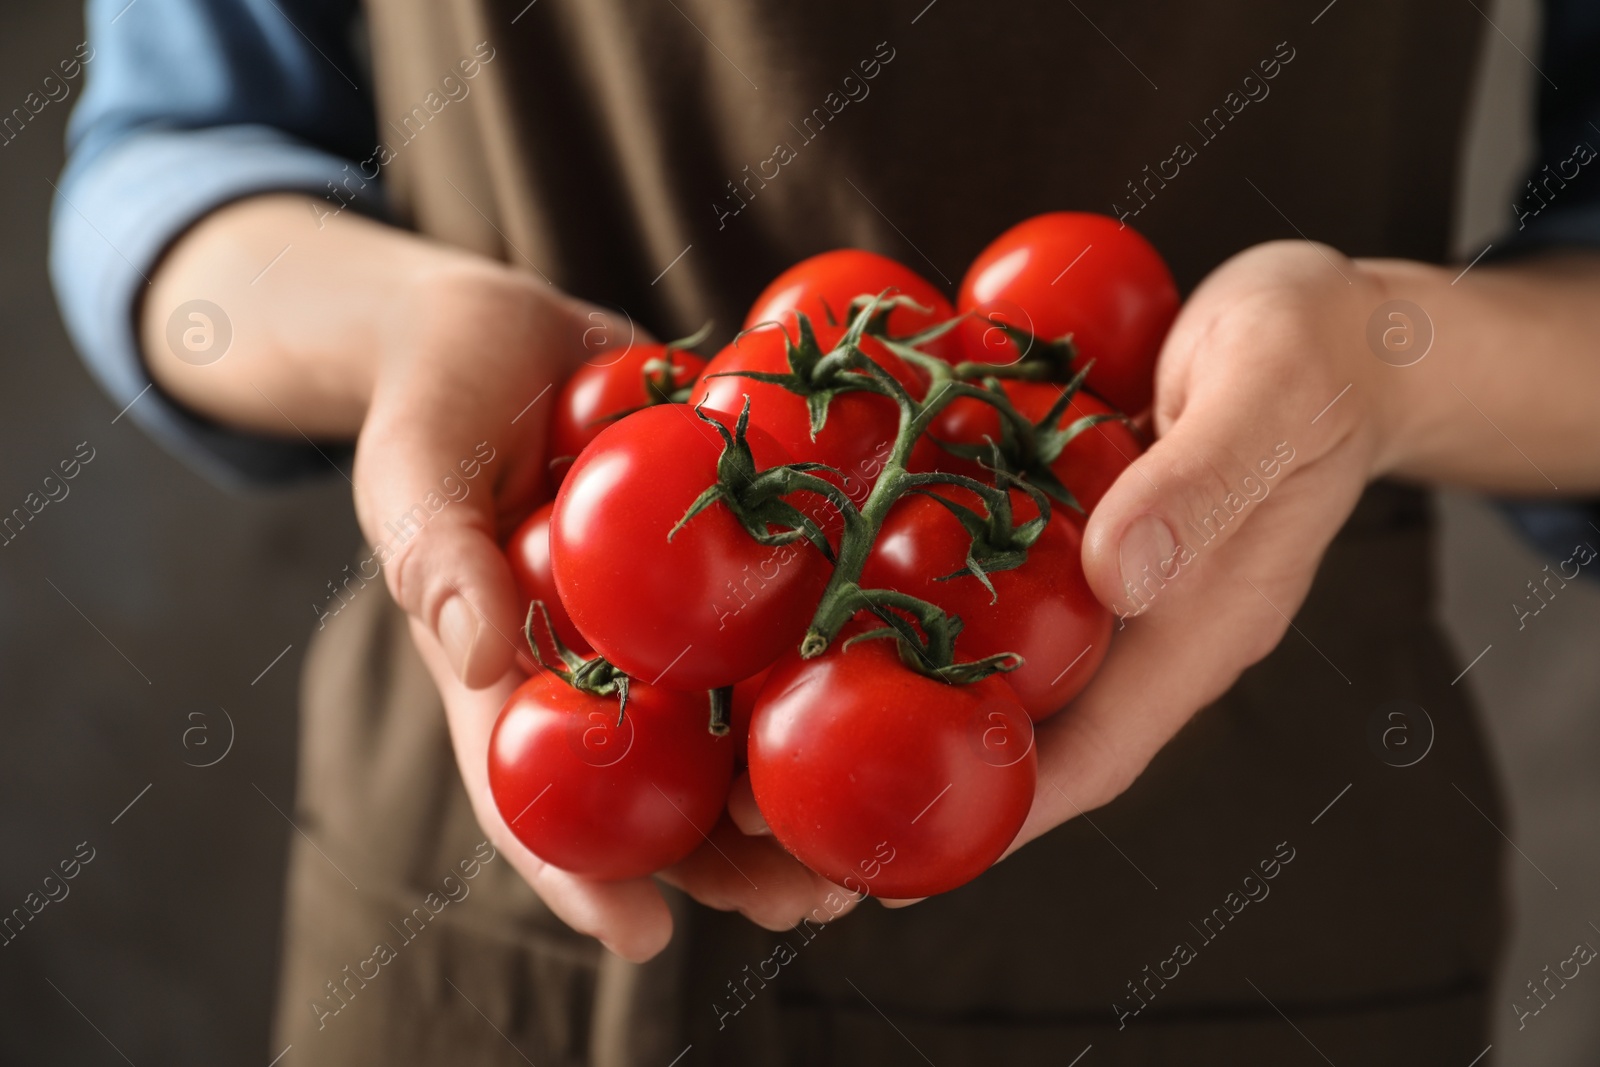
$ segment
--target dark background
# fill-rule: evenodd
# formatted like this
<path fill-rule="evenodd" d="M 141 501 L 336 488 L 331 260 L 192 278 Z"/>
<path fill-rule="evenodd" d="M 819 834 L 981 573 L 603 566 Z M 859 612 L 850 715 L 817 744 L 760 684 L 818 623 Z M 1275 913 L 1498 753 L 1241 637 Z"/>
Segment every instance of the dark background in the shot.
<path fill-rule="evenodd" d="M 96 851 L 63 900 L 49 905 L 0 954 L 0 1063 L 122 1064 L 108 1040 L 135 1064 L 266 1064 L 279 1050 L 267 1051 L 288 823 L 261 794 L 292 815 L 298 676 L 318 600 L 359 543 L 344 481 L 337 479 L 289 493 L 235 497 L 213 487 L 160 451 L 99 391 L 66 341 L 44 269 L 51 185 L 61 165 L 64 126 L 82 79 L 65 102 L 49 104 L 0 154 L 0 511 L 7 515 L 85 440 L 96 451 L 62 501 L 48 504 L 0 554 L 0 913 L 9 914 L 82 841 Z M 79 4 L 31 0 L 0 5 L 0 112 L 8 114 L 83 40 Z M 228 739 L 224 707 L 238 732 L 228 757 L 208 769 L 184 765 L 216 759 Z M 111 821 L 148 784 L 153 786 L 114 826 Z M 256 677 L 290 643 L 290 651 L 254 685 Z"/>
<path fill-rule="evenodd" d="M 298 675 L 318 604 L 359 542 L 343 480 L 272 495 L 232 496 L 206 483 L 152 445 L 98 390 L 65 340 L 44 270 L 48 211 L 72 98 L 46 107 L 0 155 L 0 515 L 8 514 L 84 441 L 96 451 L 62 501 L 49 504 L 0 555 L 0 917 L 8 914 L 84 841 L 96 851 L 61 902 L 50 904 L 0 951 L 0 1064 L 266 1064 L 283 1050 L 269 1046 L 285 850 L 291 826 Z M 1509 852 L 1508 873 L 1519 905 L 1503 975 L 1494 1060 L 1520 1065 L 1593 1063 L 1600 1048 L 1600 979 L 1579 980 L 1521 1033 L 1508 1006 L 1525 981 L 1564 958 L 1600 921 L 1600 655 L 1600 588 L 1575 585 L 1528 630 L 1517 634 L 1509 605 L 1545 563 L 1482 501 L 1454 494 L 1443 498 L 1442 613 L 1463 665 L 1494 644 L 1463 681 L 1483 703 L 1514 819 L 1504 829 L 1528 858 Z M 1480 5 L 1502 33 L 1486 32 L 1485 73 L 1467 167 L 1460 249 L 1468 259 L 1504 229 L 1525 141 L 1531 69 L 1521 54 L 1538 55 L 1532 0 Z M 12 0 L 0 8 L 0 114 L 9 114 L 82 39 L 80 7 L 69 0 Z"/>

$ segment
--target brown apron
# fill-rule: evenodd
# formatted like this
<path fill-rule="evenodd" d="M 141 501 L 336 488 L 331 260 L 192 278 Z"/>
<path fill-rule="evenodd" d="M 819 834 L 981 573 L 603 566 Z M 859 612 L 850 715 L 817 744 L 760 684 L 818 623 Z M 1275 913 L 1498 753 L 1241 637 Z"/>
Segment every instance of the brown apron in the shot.
<path fill-rule="evenodd" d="M 869 905 L 835 926 L 778 935 L 675 898 L 678 932 L 669 950 L 645 966 L 626 965 L 560 925 L 501 860 L 462 872 L 480 841 L 453 763 L 440 707 L 396 609 L 374 585 L 320 634 L 306 677 L 299 806 L 308 838 L 294 841 L 278 1031 L 296 1063 L 359 1064 L 955 1064 L 1258 1063 L 1467 1064 L 1487 1045 L 1487 996 L 1502 926 L 1498 800 L 1479 733 L 1432 615 L 1432 532 L 1425 499 L 1408 488 L 1372 487 L 1332 548 L 1290 637 L 1183 731 L 1123 798 L 1052 833 L 964 889 L 895 913 Z M 1438 0 L 1341 0 L 1328 8 L 1239 0 L 1209 4 L 839 3 L 741 5 L 718 0 L 368 0 L 388 182 L 399 211 L 419 230 L 541 273 L 566 290 L 622 309 L 657 336 L 683 336 L 711 317 L 725 340 L 762 283 L 798 257 L 842 244 L 875 248 L 947 283 L 991 236 L 1035 211 L 1071 207 L 1121 214 L 1156 242 L 1186 289 L 1228 255 L 1261 240 L 1305 234 L 1357 255 L 1445 258 L 1459 136 L 1481 20 L 1469 6 Z M 1396 698 L 1425 707 L 1437 734 L 1425 758 L 1408 768 L 1381 762 L 1369 737 L 1375 713 Z M 378 942 L 397 958 L 371 963 Z"/>

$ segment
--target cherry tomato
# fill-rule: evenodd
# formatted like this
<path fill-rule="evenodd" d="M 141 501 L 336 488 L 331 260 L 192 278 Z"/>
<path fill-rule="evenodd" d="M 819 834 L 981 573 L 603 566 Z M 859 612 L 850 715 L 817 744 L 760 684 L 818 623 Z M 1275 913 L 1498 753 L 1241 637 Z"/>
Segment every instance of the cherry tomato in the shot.
<path fill-rule="evenodd" d="M 784 374 L 789 370 L 786 333 L 776 327 L 766 327 L 746 334 L 720 352 L 703 371 L 693 399 L 710 410 L 736 417 L 748 396 L 751 424 L 769 432 L 796 462 L 818 462 L 842 471 L 843 479 L 835 479 L 858 506 L 863 503 L 892 450 L 898 430 L 899 406 L 889 397 L 865 391 L 840 392 L 831 400 L 823 430 L 812 439 L 807 399 L 778 385 L 735 376 L 716 377 L 726 372 L 747 371 Z M 865 345 L 861 347 L 915 396 L 920 396 L 925 385 L 918 373 L 885 349 Z M 825 351 L 843 330 L 824 328 L 817 333 Z"/>
<path fill-rule="evenodd" d="M 1042 720 L 1065 706 L 1091 679 L 1108 648 L 1114 619 L 1091 592 L 1081 568 L 1081 530 L 1057 508 L 1020 566 L 988 573 L 994 592 L 964 568 L 973 539 L 954 514 L 931 495 L 915 494 L 902 498 L 889 513 L 863 571 L 860 586 L 895 590 L 931 602 L 964 622 L 956 643 L 957 659 L 973 660 L 1010 651 L 1023 657 L 1023 665 L 1004 677 L 1034 722 Z M 957 487 L 938 487 L 932 492 L 982 515 L 987 513 L 977 494 Z M 1009 494 L 1016 522 L 1037 518 L 1039 509 L 1025 492 L 1013 489 Z"/>
<path fill-rule="evenodd" d="M 1138 436 L 1125 421 L 1115 420 L 1092 424 L 1068 442 L 1049 468 L 1086 511 L 1092 511 L 1121 474 L 1145 449 Z M 988 476 L 977 462 L 951 454 L 929 438 L 960 444 L 979 445 L 1000 440 L 1000 415 L 989 403 L 964 397 L 954 400 L 935 419 L 927 435 L 918 442 L 907 465 L 913 471 L 937 470 L 988 480 Z M 1022 416 L 1037 424 L 1061 398 L 1062 387 L 1048 382 L 1003 381 L 1002 387 L 1007 397 Z M 1076 393 L 1056 424 L 1065 428 L 1084 416 L 1113 414 L 1113 408 L 1082 390 Z"/>
<path fill-rule="evenodd" d="M 707 697 L 634 683 L 620 726 L 617 700 L 578 691 L 551 673 L 527 679 L 509 698 L 494 727 L 489 748 L 489 782 L 496 806 L 518 840 L 543 860 L 572 873 L 606 881 L 642 877 L 670 865 L 695 850 L 722 813 L 732 775 L 734 747 L 728 738 L 713 737 L 707 728 Z"/>
<path fill-rule="evenodd" d="M 1004 679 L 995 675 L 971 685 L 949 685 L 905 668 L 891 639 L 869 639 L 844 648 L 849 629 L 818 658 L 803 661 L 795 652 L 777 662 L 758 700 L 749 740 L 749 768 L 755 800 L 778 841 L 809 868 L 850 890 L 890 898 L 921 897 L 953 889 L 987 870 L 1013 840 L 1030 810 L 1038 774 L 1031 723 Z"/>
<path fill-rule="evenodd" d="M 611 422 L 624 414 L 646 406 L 670 402 L 672 393 L 693 383 L 707 361 L 694 353 L 658 344 L 635 344 L 620 354 L 606 352 L 578 368 L 564 384 L 557 398 L 550 428 L 549 451 L 553 482 L 558 485 L 575 457 Z"/>
<path fill-rule="evenodd" d="M 757 672 L 800 641 L 830 573 L 826 559 L 808 540 L 768 547 L 756 541 L 720 500 L 693 517 L 669 541 L 668 536 L 702 492 L 715 482 L 723 440 L 686 405 L 648 407 L 607 427 L 578 458 L 556 499 L 550 527 L 551 556 L 557 590 L 576 628 L 596 651 L 635 679 L 676 689 L 709 689 L 733 684 Z M 759 469 L 792 461 L 770 435 L 752 424 L 746 436 Z M 737 420 L 718 415 L 730 427 Z"/>
<path fill-rule="evenodd" d="M 541 601 L 545 606 L 556 634 L 568 648 L 581 654 L 588 654 L 593 651 L 574 625 L 560 601 L 551 571 L 549 529 L 550 516 L 554 505 L 552 500 L 536 509 L 513 534 L 505 547 L 513 575 L 524 602 L 524 611 L 533 600 Z"/>
<path fill-rule="evenodd" d="M 828 323 L 846 327 L 850 301 L 861 295 L 877 295 L 892 288 L 930 310 L 924 313 L 902 306 L 891 311 L 887 323 L 889 335 L 898 339 L 910 336 L 956 315 L 947 298 L 931 283 L 898 261 L 860 249 L 838 249 L 810 257 L 785 270 L 757 297 L 743 325 L 748 329 L 764 322 L 777 321 L 793 333 L 796 311 L 805 313 L 819 330 Z M 960 347 L 952 332 L 934 340 L 925 347 L 928 353 L 950 359 L 957 356 Z"/>
<path fill-rule="evenodd" d="M 1055 212 L 1033 217 L 1005 232 L 978 255 L 963 278 L 956 308 L 975 315 L 959 327 L 967 359 L 1008 364 L 1021 357 L 1014 342 L 994 324 L 1002 322 L 1025 330 L 1045 341 L 1071 334 L 1077 349 L 1077 365 L 1094 360 L 1087 382 L 1093 391 L 1129 415 L 1148 409 L 1153 395 L 1155 362 L 1180 302 L 1174 280 L 1158 252 L 1136 231 L 1105 215 L 1079 212 Z"/>

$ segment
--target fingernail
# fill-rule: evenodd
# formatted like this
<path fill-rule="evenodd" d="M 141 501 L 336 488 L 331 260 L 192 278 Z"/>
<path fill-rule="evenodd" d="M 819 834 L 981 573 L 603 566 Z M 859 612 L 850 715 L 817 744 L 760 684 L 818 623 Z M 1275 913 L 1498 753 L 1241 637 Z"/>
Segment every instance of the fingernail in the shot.
<path fill-rule="evenodd" d="M 1118 550 L 1119 570 L 1125 592 L 1139 603 L 1142 611 L 1146 600 L 1153 596 L 1173 576 L 1163 573 L 1165 565 L 1176 553 L 1177 543 L 1170 529 L 1162 519 L 1154 515 L 1146 515 L 1137 520 L 1125 531 Z"/>
<path fill-rule="evenodd" d="M 476 614 L 461 596 L 453 596 L 444 605 L 439 614 L 438 636 L 450 661 L 458 676 L 464 679 L 478 634 L 479 626 Z"/>

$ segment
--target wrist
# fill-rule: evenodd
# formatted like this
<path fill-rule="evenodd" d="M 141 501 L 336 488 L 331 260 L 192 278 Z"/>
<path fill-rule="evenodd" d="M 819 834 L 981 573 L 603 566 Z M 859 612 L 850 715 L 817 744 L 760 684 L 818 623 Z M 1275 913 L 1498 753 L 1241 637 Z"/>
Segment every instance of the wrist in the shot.
<path fill-rule="evenodd" d="M 1371 478 L 1407 474 L 1434 435 L 1441 410 L 1440 389 L 1451 391 L 1439 358 L 1439 330 L 1459 294 L 1451 290 L 1456 271 L 1415 261 L 1370 259 L 1356 261 L 1357 270 L 1367 281 L 1364 304 L 1356 309 L 1360 317 L 1351 327 L 1360 330 L 1361 341 L 1357 355 L 1359 383 L 1370 403 L 1373 432 Z"/>
<path fill-rule="evenodd" d="M 373 355 L 368 365 L 366 388 L 369 401 L 386 380 L 406 371 L 418 358 L 437 358 L 454 364 L 501 353 L 532 354 L 541 350 L 539 342 L 550 317 L 556 290 L 538 279 L 479 256 L 437 246 L 403 272 L 387 298 Z"/>

